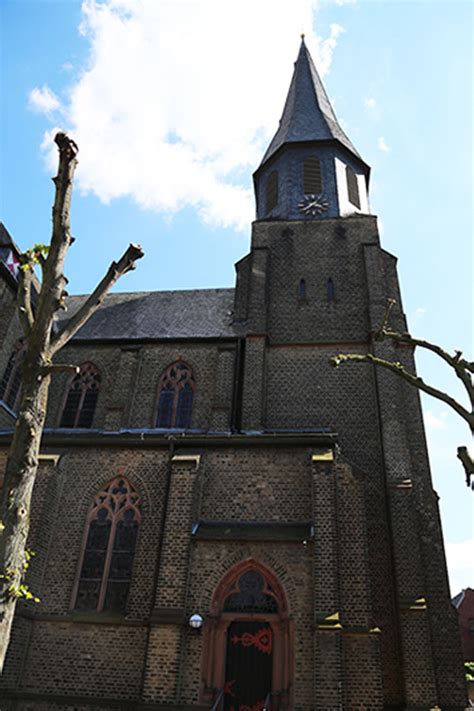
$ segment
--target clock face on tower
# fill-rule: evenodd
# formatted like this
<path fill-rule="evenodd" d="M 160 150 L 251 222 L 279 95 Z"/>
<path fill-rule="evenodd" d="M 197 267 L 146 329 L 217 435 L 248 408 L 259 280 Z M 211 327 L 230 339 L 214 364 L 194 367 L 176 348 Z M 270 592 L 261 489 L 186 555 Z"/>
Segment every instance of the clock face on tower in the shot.
<path fill-rule="evenodd" d="M 302 199 L 299 203 L 298 206 L 302 213 L 307 216 L 315 216 L 319 215 L 323 212 L 328 209 L 328 201 L 324 197 L 322 193 L 318 194 L 305 194 Z"/>

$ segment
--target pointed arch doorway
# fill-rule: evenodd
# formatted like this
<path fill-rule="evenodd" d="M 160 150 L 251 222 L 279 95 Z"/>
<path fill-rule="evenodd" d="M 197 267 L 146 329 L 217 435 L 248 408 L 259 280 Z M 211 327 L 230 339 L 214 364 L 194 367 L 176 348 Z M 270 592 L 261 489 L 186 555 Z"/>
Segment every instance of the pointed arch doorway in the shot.
<path fill-rule="evenodd" d="M 271 698 L 269 707 L 274 711 L 289 708 L 289 700 L 292 683 L 293 655 L 292 631 L 286 598 L 282 586 L 273 572 L 257 561 L 250 559 L 235 566 L 222 578 L 213 595 L 210 612 L 204 631 L 203 660 L 204 700 L 208 701 L 210 696 L 215 698 L 223 691 L 222 701 L 218 711 L 261 711 Z"/>

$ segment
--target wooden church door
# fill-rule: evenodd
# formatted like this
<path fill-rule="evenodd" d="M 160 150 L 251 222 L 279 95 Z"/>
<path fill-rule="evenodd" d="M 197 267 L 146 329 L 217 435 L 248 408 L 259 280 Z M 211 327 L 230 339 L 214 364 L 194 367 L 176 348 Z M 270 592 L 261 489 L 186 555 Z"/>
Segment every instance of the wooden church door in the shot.
<path fill-rule="evenodd" d="M 264 621 L 236 620 L 229 625 L 227 632 L 226 667 L 224 689 L 224 711 L 261 711 L 264 707 L 267 699 L 272 690 L 272 671 L 273 633 L 270 624 Z"/>

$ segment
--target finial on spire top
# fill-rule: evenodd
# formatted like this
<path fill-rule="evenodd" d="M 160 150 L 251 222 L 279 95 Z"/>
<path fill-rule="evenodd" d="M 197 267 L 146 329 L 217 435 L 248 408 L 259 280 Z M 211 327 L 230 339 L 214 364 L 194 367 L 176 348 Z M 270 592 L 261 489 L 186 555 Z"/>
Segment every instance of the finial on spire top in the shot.
<path fill-rule="evenodd" d="M 304 32 L 300 35 L 303 42 L 305 38 L 305 33 Z"/>

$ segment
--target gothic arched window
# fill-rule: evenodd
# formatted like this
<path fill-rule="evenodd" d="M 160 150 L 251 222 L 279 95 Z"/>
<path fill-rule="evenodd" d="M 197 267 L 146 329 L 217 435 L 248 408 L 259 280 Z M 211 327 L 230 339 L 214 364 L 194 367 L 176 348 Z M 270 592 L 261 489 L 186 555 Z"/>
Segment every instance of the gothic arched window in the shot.
<path fill-rule="evenodd" d="M 330 277 L 327 281 L 327 298 L 329 302 L 331 302 L 335 300 L 335 289 L 333 279 Z"/>
<path fill-rule="evenodd" d="M 195 387 L 195 379 L 191 369 L 184 361 L 178 361 L 167 367 L 160 379 L 158 395 L 158 405 L 156 423 L 157 428 L 169 428 L 188 429 L 191 425 L 193 400 Z"/>
<path fill-rule="evenodd" d="M 103 611 L 124 612 L 126 608 L 140 517 L 140 498 L 138 494 L 124 477 L 117 477 L 97 493 L 88 515 L 80 566 L 80 572 L 75 590 L 73 605 L 74 609 L 84 611 Z"/>
<path fill-rule="evenodd" d="M 15 348 L 9 359 L 0 384 L 0 398 L 11 410 L 16 411 L 19 403 L 21 384 L 21 366 L 25 353 L 25 344 L 23 340 L 19 340 L 15 346 Z"/>
<path fill-rule="evenodd" d="M 243 573 L 238 580 L 234 584 L 234 589 L 230 593 L 225 600 L 223 608 L 224 612 L 253 613 L 276 613 L 278 610 L 278 604 L 274 593 L 269 583 L 260 572 L 254 569 L 250 569 Z"/>
<path fill-rule="evenodd" d="M 309 156 L 304 160 L 303 167 L 303 182 L 304 184 L 303 191 L 305 195 L 309 194 L 313 194 L 317 195 L 321 193 L 323 188 L 322 181 L 322 176 L 320 159 L 316 156 Z"/>
<path fill-rule="evenodd" d="M 346 176 L 348 192 L 349 201 L 355 206 L 360 209 L 361 205 L 359 192 L 358 181 L 356 174 L 350 166 L 346 165 Z"/>
<path fill-rule="evenodd" d="M 266 190 L 266 212 L 269 213 L 273 208 L 277 206 L 278 202 L 279 185 L 278 184 L 278 171 L 273 171 L 268 177 L 267 181 Z"/>
<path fill-rule="evenodd" d="M 303 302 L 306 298 L 306 283 L 304 278 L 302 278 L 299 283 L 298 290 L 298 299 Z"/>
<path fill-rule="evenodd" d="M 101 379 L 100 372 L 93 363 L 88 362 L 80 365 L 80 372 L 74 376 L 69 385 L 60 423 L 60 427 L 71 428 L 91 428 L 100 387 Z"/>

